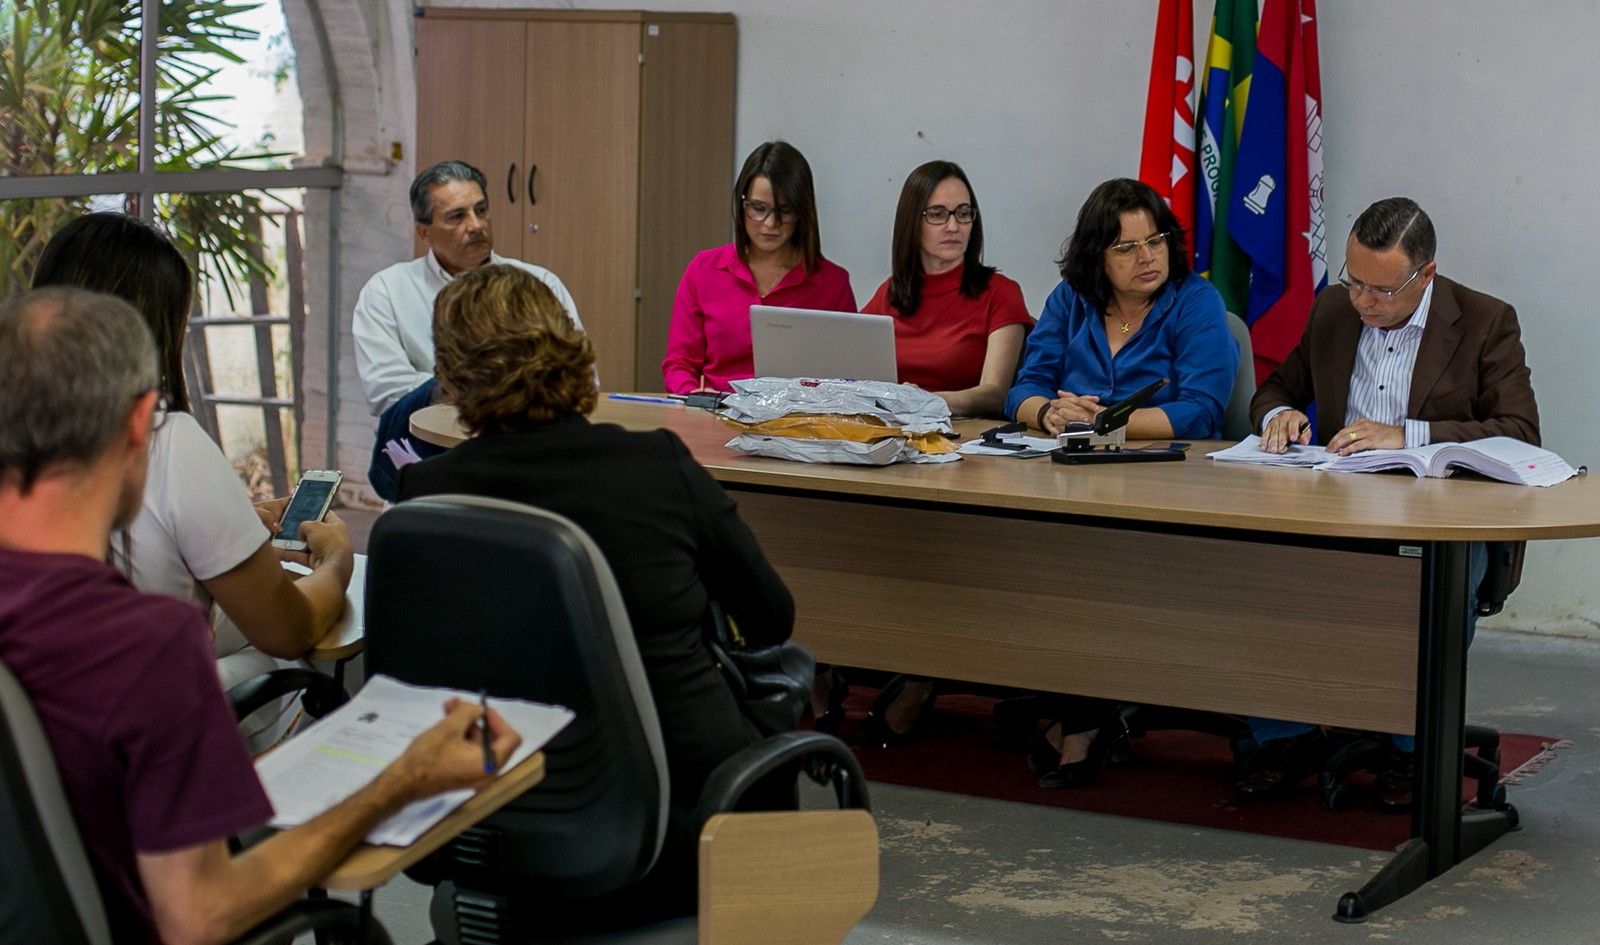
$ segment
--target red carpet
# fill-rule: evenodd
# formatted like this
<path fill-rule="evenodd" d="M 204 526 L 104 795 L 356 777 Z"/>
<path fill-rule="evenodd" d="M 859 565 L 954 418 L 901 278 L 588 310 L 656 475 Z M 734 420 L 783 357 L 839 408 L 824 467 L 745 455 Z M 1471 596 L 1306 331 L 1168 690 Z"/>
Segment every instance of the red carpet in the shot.
<path fill-rule="evenodd" d="M 855 748 L 869 780 L 986 797 L 1258 833 L 1379 850 L 1394 850 L 1409 838 L 1411 816 L 1380 814 L 1371 802 L 1373 775 L 1360 771 L 1346 781 L 1361 790 L 1353 809 L 1338 814 L 1322 807 L 1313 777 L 1292 797 L 1280 802 L 1232 807 L 1231 751 L 1222 737 L 1179 731 L 1156 731 L 1135 739 L 1136 760 L 1102 772 L 1090 787 L 1057 791 L 1039 788 L 1024 755 L 998 748 L 991 716 L 994 699 L 971 695 L 942 695 L 919 722 L 912 741 L 892 749 Z M 1547 750 L 1562 746 L 1552 738 L 1501 733 L 1502 771 L 1526 774 L 1552 757 Z M 847 703 L 847 718 L 839 734 L 850 744 L 877 691 L 855 686 Z M 1464 781 L 1463 798 L 1470 798 L 1475 787 Z"/>

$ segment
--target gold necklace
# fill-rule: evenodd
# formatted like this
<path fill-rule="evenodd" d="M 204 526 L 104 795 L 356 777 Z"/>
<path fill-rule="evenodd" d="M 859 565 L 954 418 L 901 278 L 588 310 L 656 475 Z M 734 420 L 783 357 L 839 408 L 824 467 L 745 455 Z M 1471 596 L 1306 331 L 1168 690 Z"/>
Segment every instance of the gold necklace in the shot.
<path fill-rule="evenodd" d="M 1119 322 L 1121 326 L 1121 334 L 1127 335 L 1132 329 L 1133 322 L 1142 322 L 1143 317 L 1147 315 L 1150 309 L 1148 307 L 1138 315 L 1131 319 L 1123 319 L 1121 315 L 1117 312 L 1113 311 L 1108 307 L 1108 314 Z"/>

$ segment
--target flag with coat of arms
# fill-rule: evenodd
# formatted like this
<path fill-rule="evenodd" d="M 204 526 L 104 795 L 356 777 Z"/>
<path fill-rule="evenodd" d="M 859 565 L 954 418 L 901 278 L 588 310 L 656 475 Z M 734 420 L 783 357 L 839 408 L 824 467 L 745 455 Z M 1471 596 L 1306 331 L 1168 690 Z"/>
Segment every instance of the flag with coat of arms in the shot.
<path fill-rule="evenodd" d="M 1324 210 L 1320 77 L 1317 52 L 1315 0 L 1264 0 L 1249 91 L 1226 217 L 1227 231 L 1250 260 L 1250 279 L 1244 314 L 1250 329 L 1258 382 L 1264 379 L 1300 340 L 1315 293 L 1327 285 L 1326 222 Z"/>

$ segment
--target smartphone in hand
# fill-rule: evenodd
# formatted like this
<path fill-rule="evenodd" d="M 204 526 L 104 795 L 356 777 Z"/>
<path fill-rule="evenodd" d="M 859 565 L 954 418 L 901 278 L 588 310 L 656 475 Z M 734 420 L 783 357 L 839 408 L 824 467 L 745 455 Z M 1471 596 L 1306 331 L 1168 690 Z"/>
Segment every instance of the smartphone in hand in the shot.
<path fill-rule="evenodd" d="M 299 551 L 307 551 L 307 542 L 300 537 L 300 526 L 305 521 L 321 521 L 330 506 L 342 479 L 342 473 L 337 470 L 306 470 L 300 479 L 280 521 L 280 531 L 272 537 L 272 545 L 277 548 Z"/>

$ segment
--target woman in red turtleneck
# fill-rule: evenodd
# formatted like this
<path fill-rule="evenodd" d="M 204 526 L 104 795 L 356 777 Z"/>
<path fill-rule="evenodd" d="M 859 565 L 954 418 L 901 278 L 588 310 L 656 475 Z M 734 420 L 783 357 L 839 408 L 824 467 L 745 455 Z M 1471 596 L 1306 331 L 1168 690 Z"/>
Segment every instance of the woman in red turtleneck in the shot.
<path fill-rule="evenodd" d="M 905 182 L 897 209 L 892 251 L 893 271 L 862 311 L 894 317 L 899 380 L 939 394 L 955 415 L 1000 415 L 1014 376 L 1027 328 L 1033 324 L 1018 284 L 982 262 L 983 231 L 977 203 L 965 173 L 955 163 L 934 160 L 915 169 Z M 862 743 L 886 748 L 905 740 L 918 716 L 934 698 L 932 679 L 900 676 L 884 688 L 860 730 Z M 822 730 L 838 726 L 845 687 L 840 675 L 820 672 L 812 698 Z"/>
<path fill-rule="evenodd" d="M 998 415 L 1011 384 L 1030 317 L 1017 283 L 982 263 L 983 229 L 969 181 L 958 164 L 934 160 L 915 169 L 906 180 L 897 209 L 892 251 L 893 271 L 862 311 L 895 317 L 897 361 L 901 380 L 940 394 L 955 415 Z"/>

